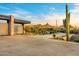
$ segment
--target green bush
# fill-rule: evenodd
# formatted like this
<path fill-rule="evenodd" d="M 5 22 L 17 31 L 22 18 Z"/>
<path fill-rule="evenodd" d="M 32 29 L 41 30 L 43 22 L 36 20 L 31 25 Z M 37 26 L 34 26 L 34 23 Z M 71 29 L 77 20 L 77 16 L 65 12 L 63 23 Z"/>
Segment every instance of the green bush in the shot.
<path fill-rule="evenodd" d="M 79 44 L 79 36 L 77 36 L 75 42 L 78 42 Z"/>
<path fill-rule="evenodd" d="M 70 41 L 74 42 L 78 42 L 79 44 L 79 35 L 72 35 L 70 39 Z"/>
<path fill-rule="evenodd" d="M 56 34 L 53 34 L 53 38 L 56 38 Z"/>

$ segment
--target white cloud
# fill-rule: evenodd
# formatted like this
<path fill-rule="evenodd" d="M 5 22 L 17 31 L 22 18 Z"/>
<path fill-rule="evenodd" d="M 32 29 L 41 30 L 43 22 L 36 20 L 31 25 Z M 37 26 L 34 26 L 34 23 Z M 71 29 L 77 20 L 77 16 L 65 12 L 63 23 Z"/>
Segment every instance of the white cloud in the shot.
<path fill-rule="evenodd" d="M 75 8 L 71 10 L 70 9 L 71 15 L 71 24 L 74 25 L 79 25 L 79 4 L 74 4 Z"/>
<path fill-rule="evenodd" d="M 14 12 L 20 15 L 25 16 L 30 14 L 30 12 L 26 10 L 21 9 L 21 8 L 14 7 L 13 10 L 14 8 Z"/>
<path fill-rule="evenodd" d="M 79 4 L 72 4 L 76 7 L 73 9 L 69 11 L 73 14 L 79 14 Z"/>
<path fill-rule="evenodd" d="M 44 24 L 48 23 L 52 25 L 55 25 L 57 19 L 58 23 L 58 25 L 62 24 L 62 21 L 64 18 L 66 16 L 59 13 L 54 12 L 54 13 L 50 11 L 55 11 L 57 9 L 55 8 L 50 8 L 49 14 L 45 15 L 47 14 L 42 14 L 39 16 L 35 15 L 37 16 L 32 15 L 31 12 L 30 12 L 26 10 L 24 10 L 20 8 L 15 7 L 11 8 L 7 8 L 7 7 L 0 6 L 0 8 L 7 10 L 5 9 L 10 10 L 12 11 L 9 13 L 5 13 L 3 14 L 10 15 L 14 15 L 16 18 L 28 20 L 32 22 L 32 24 Z M 51 12 L 51 13 L 50 14 L 50 12 Z"/>
<path fill-rule="evenodd" d="M 31 14 L 32 13 L 26 10 L 24 10 L 20 8 L 15 7 L 11 8 L 0 6 L 1 9 L 10 10 L 12 11 L 9 13 L 5 13 L 3 14 L 10 15 L 14 15 L 16 18 L 28 20 L 32 22 L 32 24 L 44 24 L 48 23 L 52 25 L 55 25 L 57 19 L 58 23 L 58 25 L 61 25 L 62 23 L 62 21 L 65 17 L 66 16 L 59 13 L 54 12 L 54 13 L 52 12 L 56 10 L 56 8 L 48 8 L 50 9 L 49 14 L 45 15 L 47 14 L 42 14 L 38 16 L 37 15 L 35 16 Z"/>
<path fill-rule="evenodd" d="M 51 10 L 56 10 L 56 8 L 48 8 Z"/>
<path fill-rule="evenodd" d="M 6 10 L 7 9 L 8 10 L 12 10 L 9 12 L 4 13 L 3 11 L 3 14 L 10 15 L 12 15 L 17 18 L 25 19 L 27 17 L 25 16 L 30 16 L 31 13 L 29 11 L 21 9 L 22 8 L 12 7 L 14 8 L 9 8 L 1 6 L 0 7 L 1 8 L 2 8 Z"/>
<path fill-rule="evenodd" d="M 65 15 L 64 14 L 56 13 L 52 13 L 48 15 L 44 15 L 41 17 L 45 17 L 40 21 L 40 19 L 38 19 L 38 21 L 31 22 L 34 24 L 44 24 L 49 23 L 51 25 L 56 25 L 56 21 L 57 19 L 57 23 L 59 26 L 63 24 L 63 19 L 65 19 Z"/>
<path fill-rule="evenodd" d="M 75 3 L 76 6 L 79 6 L 79 3 Z"/>
<path fill-rule="evenodd" d="M 63 19 L 65 19 L 65 15 L 63 14 L 57 13 L 53 13 L 53 14 L 46 17 L 45 20 L 47 22 L 52 25 L 56 25 L 56 21 L 57 19 L 57 24 L 60 25 L 64 24 L 63 23 Z"/>

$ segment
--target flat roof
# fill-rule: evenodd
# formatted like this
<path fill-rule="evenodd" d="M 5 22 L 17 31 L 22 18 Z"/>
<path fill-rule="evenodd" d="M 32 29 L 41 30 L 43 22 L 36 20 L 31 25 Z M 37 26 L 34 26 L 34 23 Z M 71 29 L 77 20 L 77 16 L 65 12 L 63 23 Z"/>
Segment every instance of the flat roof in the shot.
<path fill-rule="evenodd" d="M 14 18 L 14 23 L 23 24 L 27 24 L 32 23 L 30 21 L 19 19 Z M 4 15 L 0 15 L 0 19 L 2 20 L 6 20 L 9 21 L 10 20 L 10 16 Z"/>

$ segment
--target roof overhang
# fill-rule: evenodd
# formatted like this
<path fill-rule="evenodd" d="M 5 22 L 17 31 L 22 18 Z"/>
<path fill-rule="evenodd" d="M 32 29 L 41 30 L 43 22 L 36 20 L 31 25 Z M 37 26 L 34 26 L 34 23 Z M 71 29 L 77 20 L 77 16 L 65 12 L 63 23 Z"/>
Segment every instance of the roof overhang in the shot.
<path fill-rule="evenodd" d="M 14 23 L 23 24 L 27 24 L 32 23 L 30 21 L 19 19 L 14 18 Z M 0 19 L 3 20 L 11 21 L 10 20 L 10 16 L 4 15 L 0 15 Z"/>

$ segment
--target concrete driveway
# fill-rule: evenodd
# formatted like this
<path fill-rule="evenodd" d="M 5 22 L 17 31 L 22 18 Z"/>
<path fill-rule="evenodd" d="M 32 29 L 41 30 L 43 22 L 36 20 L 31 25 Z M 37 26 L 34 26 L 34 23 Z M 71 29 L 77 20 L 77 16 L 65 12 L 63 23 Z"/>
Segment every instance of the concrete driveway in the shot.
<path fill-rule="evenodd" d="M 2 56 L 6 55 L 4 56 L 77 56 L 78 55 L 79 57 L 79 43 L 72 42 L 58 41 L 60 40 L 49 39 L 53 36 L 51 35 L 33 35 L 35 36 L 31 35 L 26 36 L 28 35 L 16 35 L 14 36 L 0 36 L 0 55 Z"/>

